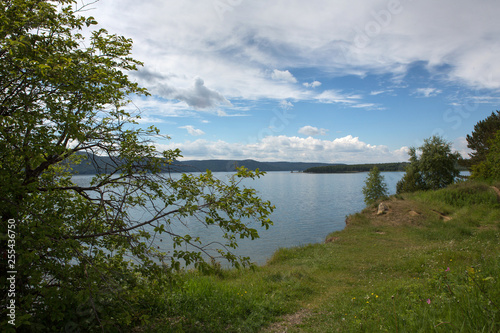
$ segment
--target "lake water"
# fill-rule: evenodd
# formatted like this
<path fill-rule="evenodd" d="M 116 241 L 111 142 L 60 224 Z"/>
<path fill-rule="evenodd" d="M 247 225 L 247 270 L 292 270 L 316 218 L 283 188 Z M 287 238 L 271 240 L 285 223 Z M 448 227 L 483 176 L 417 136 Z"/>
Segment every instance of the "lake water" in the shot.
<path fill-rule="evenodd" d="M 360 211 L 366 207 L 362 190 L 368 173 L 330 174 L 314 174 L 279 172 L 269 172 L 262 178 L 251 183 L 264 199 L 272 201 L 276 208 L 271 217 L 274 225 L 267 230 L 259 232 L 261 238 L 256 240 L 241 242 L 238 252 L 250 256 L 257 264 L 263 264 L 278 248 L 299 246 L 311 243 L 323 242 L 328 234 L 334 231 L 341 230 L 345 227 L 345 220 L 347 215 Z M 403 177 L 404 172 L 387 172 L 382 174 L 391 194 L 396 193 L 396 184 Z"/>
<path fill-rule="evenodd" d="M 344 228 L 346 216 L 362 210 L 365 206 L 362 188 L 367 177 L 368 172 L 341 174 L 313 174 L 282 172 L 269 172 L 264 176 L 253 181 L 245 180 L 244 185 L 255 188 L 263 199 L 271 201 L 276 207 L 270 219 L 275 223 L 267 230 L 254 226 L 259 232 L 260 238 L 253 240 L 240 240 L 238 249 L 234 253 L 241 255 L 248 256 L 257 264 L 264 264 L 278 248 L 291 247 L 314 243 L 323 242 L 328 234 Z M 188 233 L 194 237 L 199 236 L 206 242 L 221 240 L 219 228 L 208 228 L 193 220 L 188 222 L 186 227 L 176 224 L 171 229 L 182 234 Z M 396 192 L 396 183 L 403 177 L 404 172 L 382 172 L 391 195 Z M 165 251 L 171 250 L 168 237 L 163 237 L 161 242 L 155 242 Z M 74 178 L 77 183 L 86 183 L 91 177 L 81 175 Z M 216 178 L 223 179 L 228 177 L 233 173 L 213 173 Z"/>

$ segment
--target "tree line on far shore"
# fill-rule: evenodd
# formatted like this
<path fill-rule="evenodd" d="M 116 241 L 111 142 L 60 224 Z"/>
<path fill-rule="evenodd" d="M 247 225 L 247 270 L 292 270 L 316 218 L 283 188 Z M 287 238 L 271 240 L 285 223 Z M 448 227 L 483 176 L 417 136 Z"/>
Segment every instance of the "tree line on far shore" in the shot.
<path fill-rule="evenodd" d="M 402 162 L 398 163 L 391 163 L 369 164 L 337 165 L 332 165 L 315 167 L 309 168 L 304 171 L 306 173 L 339 173 L 362 172 L 367 172 L 371 170 L 376 166 L 381 172 L 400 171 L 405 171 L 405 167 L 410 163 L 407 162 Z"/>

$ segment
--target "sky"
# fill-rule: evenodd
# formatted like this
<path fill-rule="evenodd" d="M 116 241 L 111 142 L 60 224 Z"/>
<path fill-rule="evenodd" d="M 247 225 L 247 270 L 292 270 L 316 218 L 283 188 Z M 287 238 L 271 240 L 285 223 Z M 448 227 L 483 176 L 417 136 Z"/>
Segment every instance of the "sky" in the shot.
<path fill-rule="evenodd" d="M 276 0 L 272 1 L 256 0 L 100 0 L 87 8 L 85 16 L 94 16 L 101 27 L 134 40 L 133 57 L 143 62 L 144 66 L 128 76 L 152 93 L 147 97 L 133 97 L 129 108 L 141 115 L 140 126 L 154 125 L 171 138 L 155 142 L 159 150 L 180 148 L 185 159 L 253 159 L 261 161 L 283 161 L 341 163 L 375 163 L 408 161 L 407 148 L 421 146 L 424 139 L 439 134 L 465 157 L 469 151 L 465 137 L 472 132 L 475 124 L 500 108 L 500 19 L 500 0 L 348 0 Z"/>

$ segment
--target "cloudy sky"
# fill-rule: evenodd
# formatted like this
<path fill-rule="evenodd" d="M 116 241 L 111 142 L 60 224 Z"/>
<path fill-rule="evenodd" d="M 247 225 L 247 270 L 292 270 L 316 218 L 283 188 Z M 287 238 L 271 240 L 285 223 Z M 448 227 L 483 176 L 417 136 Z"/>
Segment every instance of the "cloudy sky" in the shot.
<path fill-rule="evenodd" d="M 500 1 L 496 0 L 336 0 L 144 0 L 100 0 L 84 15 L 93 15 L 107 31 L 132 38 L 134 42 L 133 56 L 144 62 L 144 67 L 131 77 L 148 89 L 152 96 L 133 99 L 133 108 L 140 110 L 144 126 L 155 125 L 172 139 L 158 142 L 158 149 L 181 148 L 186 159 L 254 159 L 262 161 L 307 161 L 337 163 L 387 162 L 407 160 L 406 147 L 421 145 L 423 139 L 438 134 L 454 144 L 455 149 L 466 155 L 465 136 L 471 133 L 475 124 L 500 108 L 500 19 Z"/>

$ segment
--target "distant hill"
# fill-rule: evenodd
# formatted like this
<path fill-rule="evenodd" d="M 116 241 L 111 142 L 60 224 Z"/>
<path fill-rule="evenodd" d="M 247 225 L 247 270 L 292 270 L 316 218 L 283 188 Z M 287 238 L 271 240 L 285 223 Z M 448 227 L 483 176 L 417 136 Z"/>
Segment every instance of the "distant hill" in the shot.
<path fill-rule="evenodd" d="M 366 172 L 371 170 L 376 165 L 381 172 L 394 171 L 405 171 L 405 166 L 409 164 L 408 162 L 401 162 L 399 163 L 392 163 L 370 164 L 340 165 L 334 165 L 320 166 L 309 168 L 303 171 L 306 173 L 338 173 L 361 172 Z"/>
<path fill-rule="evenodd" d="M 179 169 L 180 172 L 192 172 L 210 170 L 214 172 L 221 171 L 235 171 L 236 166 L 244 166 L 249 169 L 252 170 L 258 169 L 262 171 L 303 171 L 309 168 L 323 166 L 327 166 L 327 163 L 317 163 L 295 162 L 261 162 L 249 159 L 245 160 L 194 160 L 177 162 L 172 166 L 173 170 Z"/>
<path fill-rule="evenodd" d="M 214 172 L 230 172 L 235 171 L 236 166 L 244 166 L 251 170 L 258 169 L 262 171 L 303 171 L 314 167 L 329 166 L 332 164 L 324 163 L 292 162 L 262 162 L 249 159 L 245 160 L 198 160 L 176 161 L 163 171 L 184 173 L 185 172 L 203 172 L 207 170 Z M 114 171 L 116 166 L 121 162 L 111 160 L 111 158 L 94 155 L 88 155 L 86 159 L 80 164 L 71 166 L 76 174 L 95 174 L 97 170 L 103 173 L 110 173 Z"/>

